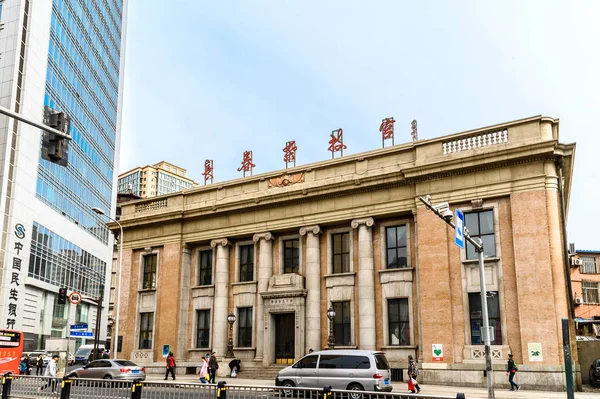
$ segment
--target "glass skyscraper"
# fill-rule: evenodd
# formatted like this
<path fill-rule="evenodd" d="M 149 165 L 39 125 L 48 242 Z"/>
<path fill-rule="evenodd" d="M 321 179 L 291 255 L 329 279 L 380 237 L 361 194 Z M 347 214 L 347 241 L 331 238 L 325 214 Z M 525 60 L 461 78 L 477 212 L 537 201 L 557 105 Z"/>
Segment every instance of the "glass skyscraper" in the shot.
<path fill-rule="evenodd" d="M 41 122 L 44 107 L 69 114 L 72 140 L 68 143 L 68 165 L 64 167 L 41 158 L 41 131 L 0 116 L 0 157 L 1 195 L 0 206 L 4 212 L 3 218 L 1 290 L 0 304 L 4 327 L 24 330 L 27 348 L 43 347 L 46 336 L 68 337 L 68 324 L 74 322 L 89 323 L 91 331 L 95 321 L 95 304 L 89 301 L 79 305 L 61 305 L 57 303 L 58 288 L 63 287 L 90 297 L 105 296 L 107 305 L 113 237 L 105 226 L 107 218 L 92 211 L 94 206 L 114 215 L 115 211 L 117 154 L 119 150 L 124 38 L 127 0 L 7 0 L 1 1 L 0 62 L 1 77 L 0 104 Z M 13 284 L 15 257 L 22 266 L 17 272 L 20 286 Z M 106 338 L 106 317 L 99 333 L 102 341 Z M 21 239 L 12 233 L 18 229 L 23 232 Z"/>

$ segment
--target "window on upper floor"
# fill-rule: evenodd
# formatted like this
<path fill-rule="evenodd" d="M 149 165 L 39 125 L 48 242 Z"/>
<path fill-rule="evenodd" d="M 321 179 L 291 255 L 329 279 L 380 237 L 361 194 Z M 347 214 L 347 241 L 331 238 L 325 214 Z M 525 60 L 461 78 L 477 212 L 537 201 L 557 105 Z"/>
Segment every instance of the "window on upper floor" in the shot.
<path fill-rule="evenodd" d="M 242 282 L 253 281 L 254 271 L 254 245 L 252 244 L 250 245 L 244 245 L 239 247 L 239 254 L 240 258 L 239 265 L 239 281 Z"/>
<path fill-rule="evenodd" d="M 199 252 L 198 277 L 198 285 L 203 286 L 212 284 L 212 266 L 213 250 L 205 250 Z"/>
<path fill-rule="evenodd" d="M 407 267 L 407 248 L 406 225 L 401 225 L 399 226 L 394 226 L 386 227 L 386 249 L 387 267 L 388 269 L 399 268 L 403 268 Z"/>
<path fill-rule="evenodd" d="M 592 274 L 598 273 L 597 267 L 596 258 L 591 256 L 581 256 L 578 258 L 582 261 L 582 265 L 580 269 L 581 273 Z"/>
<path fill-rule="evenodd" d="M 299 273 L 299 239 L 292 239 L 283 241 L 284 251 L 284 273 Z"/>
<path fill-rule="evenodd" d="M 496 257 L 495 247 L 494 222 L 493 210 L 486 210 L 484 211 L 465 213 L 465 224 L 472 238 L 481 238 L 484 246 L 484 257 Z M 478 255 L 473 245 L 467 242 L 467 246 L 466 251 L 467 255 L 467 259 L 477 259 Z"/>
<path fill-rule="evenodd" d="M 594 304 L 600 303 L 599 287 L 599 283 L 597 282 L 586 281 L 582 281 L 583 301 L 585 303 L 596 303 Z"/>
<path fill-rule="evenodd" d="M 332 246 L 332 258 L 333 274 L 344 273 L 350 272 L 350 245 L 349 243 L 350 235 L 348 232 L 331 234 Z"/>
<path fill-rule="evenodd" d="M 143 255 L 143 276 L 142 289 L 151 289 L 156 288 L 156 277 L 157 257 L 157 254 Z"/>

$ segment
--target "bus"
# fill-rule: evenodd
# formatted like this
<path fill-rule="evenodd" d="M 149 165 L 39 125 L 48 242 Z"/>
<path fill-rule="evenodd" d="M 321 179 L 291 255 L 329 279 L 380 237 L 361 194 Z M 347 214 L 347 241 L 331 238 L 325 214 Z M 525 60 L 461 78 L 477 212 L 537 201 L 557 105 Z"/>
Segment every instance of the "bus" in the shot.
<path fill-rule="evenodd" d="M 19 374 L 19 364 L 22 357 L 24 341 L 22 332 L 14 330 L 0 329 L 0 375 L 7 373 Z"/>

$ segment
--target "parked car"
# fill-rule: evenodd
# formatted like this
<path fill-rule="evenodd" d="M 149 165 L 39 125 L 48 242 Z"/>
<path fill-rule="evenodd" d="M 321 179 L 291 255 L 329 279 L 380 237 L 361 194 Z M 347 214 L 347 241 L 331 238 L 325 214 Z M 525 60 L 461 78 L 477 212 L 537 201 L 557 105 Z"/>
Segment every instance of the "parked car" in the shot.
<path fill-rule="evenodd" d="M 138 365 L 128 360 L 99 359 L 91 362 L 80 368 L 71 371 L 69 377 L 82 378 L 105 379 L 126 380 L 133 380 L 138 379 L 145 380 L 146 378 L 145 368 Z"/>
<path fill-rule="evenodd" d="M 596 384 L 600 385 L 600 359 L 595 359 L 590 367 L 589 374 L 590 384 L 593 386 L 598 385 Z"/>
<path fill-rule="evenodd" d="M 320 388 L 329 384 L 333 389 L 357 391 L 380 391 L 391 392 L 393 388 L 391 384 L 391 369 L 383 352 L 360 350 L 327 350 L 312 353 L 302 358 L 292 365 L 281 370 L 276 377 L 275 384 L 283 387 Z M 361 399 L 362 393 L 350 394 L 351 399 Z M 290 397 L 293 393 L 293 389 L 283 390 L 283 394 Z"/>
<path fill-rule="evenodd" d="M 89 357 L 93 349 L 93 345 L 89 344 L 90 345 L 81 345 L 77 350 L 74 355 L 75 357 L 74 364 L 87 364 L 89 360 Z M 100 344 L 98 348 L 100 350 L 98 351 L 103 351 L 105 348 L 103 344 Z"/>

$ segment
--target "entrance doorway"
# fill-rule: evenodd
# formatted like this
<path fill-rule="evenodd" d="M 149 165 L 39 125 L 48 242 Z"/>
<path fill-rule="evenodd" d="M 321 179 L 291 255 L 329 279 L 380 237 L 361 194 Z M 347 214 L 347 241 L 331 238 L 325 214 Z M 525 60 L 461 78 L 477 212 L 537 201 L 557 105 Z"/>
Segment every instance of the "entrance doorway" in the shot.
<path fill-rule="evenodd" d="M 294 362 L 295 342 L 295 313 L 284 313 L 282 314 L 274 314 L 275 326 L 275 364 L 291 364 Z"/>

